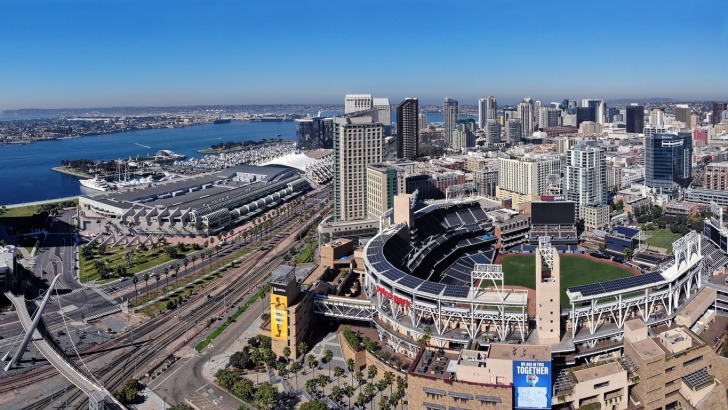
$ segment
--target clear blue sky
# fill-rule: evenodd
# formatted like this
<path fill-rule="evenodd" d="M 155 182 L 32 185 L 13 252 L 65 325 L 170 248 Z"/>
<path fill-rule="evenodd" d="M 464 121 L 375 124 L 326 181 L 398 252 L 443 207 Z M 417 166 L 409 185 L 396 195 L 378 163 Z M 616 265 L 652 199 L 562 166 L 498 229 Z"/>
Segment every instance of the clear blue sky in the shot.
<path fill-rule="evenodd" d="M 345 93 L 367 93 L 389 97 L 393 103 L 406 96 L 418 96 L 424 103 L 440 103 L 446 95 L 473 105 L 478 97 L 494 95 L 502 102 L 514 102 L 526 95 L 545 101 L 587 97 L 604 98 L 670 97 L 680 99 L 728 99 L 728 0 L 661 1 L 520 1 L 500 0 L 463 1 L 395 0 L 281 1 L 269 0 L 207 1 L 103 0 L 0 0 L 0 109 L 158 105 L 278 103 L 342 103 Z"/>

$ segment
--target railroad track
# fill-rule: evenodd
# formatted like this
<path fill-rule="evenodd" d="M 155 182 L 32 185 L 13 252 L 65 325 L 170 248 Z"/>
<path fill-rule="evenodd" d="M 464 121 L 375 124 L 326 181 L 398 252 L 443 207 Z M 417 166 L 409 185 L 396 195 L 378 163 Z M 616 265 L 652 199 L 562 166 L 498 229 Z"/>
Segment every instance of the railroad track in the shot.
<path fill-rule="evenodd" d="M 137 368 L 137 374 L 154 368 L 170 355 L 160 353 L 171 345 L 186 343 L 180 341 L 195 323 L 203 323 L 211 317 L 216 317 L 225 307 L 236 303 L 265 278 L 269 272 L 270 267 L 281 262 L 288 250 L 295 244 L 291 243 L 275 256 L 241 280 L 235 275 L 228 275 L 228 280 L 224 277 L 219 278 L 205 288 L 205 292 L 198 294 L 189 301 L 182 312 L 189 311 L 185 316 L 181 315 L 169 326 L 160 326 L 160 323 L 170 323 L 178 312 L 169 311 L 147 322 L 130 332 L 115 339 L 99 349 L 106 349 L 133 342 L 138 346 L 118 355 L 108 364 L 93 372 L 100 382 L 111 392 L 121 386 L 126 379 L 133 376 L 130 367 Z M 77 388 L 69 389 L 67 401 L 70 408 L 88 408 L 88 397 Z M 264 253 L 245 262 L 235 269 L 242 273 L 247 272 L 263 260 Z M 23 408 L 29 410 L 50 408 L 51 398 L 47 397 Z M 227 296 L 223 297 L 219 291 L 222 286 L 226 286 Z M 195 330 L 194 336 L 206 328 Z M 217 295 L 209 298 L 215 291 L 218 291 Z M 227 305 L 225 299 L 234 301 Z M 201 301 L 201 306 L 194 308 Z M 129 339 L 136 338 L 136 342 Z"/>
<path fill-rule="evenodd" d="M 246 260 L 222 277 L 219 277 L 186 302 L 183 308 L 175 311 L 168 311 L 137 327 L 133 330 L 83 353 L 87 363 L 107 354 L 109 349 L 119 348 L 127 350 L 114 357 L 110 363 L 93 372 L 99 382 L 112 392 L 124 383 L 123 381 L 134 375 L 126 368 L 133 366 L 137 371 L 135 375 L 155 368 L 170 355 L 163 354 L 160 361 L 159 353 L 173 344 L 182 345 L 188 341 L 179 341 L 193 326 L 219 314 L 227 306 L 235 305 L 267 276 L 271 266 L 275 266 L 282 261 L 290 249 L 296 244 L 292 242 L 270 259 L 256 268 L 270 252 L 258 250 L 250 254 Z M 67 391 L 68 397 L 63 400 L 71 408 L 83 409 L 88 408 L 88 397 L 78 389 L 72 386 Z M 22 408 L 26 410 L 47 409 L 52 407 L 50 396 Z M 19 381 L 19 385 L 26 385 L 31 381 L 30 377 L 35 377 L 37 381 L 54 376 L 56 371 L 48 371 L 30 375 L 28 379 Z M 284 227 L 293 221 L 299 214 L 295 212 L 280 221 L 280 226 L 266 230 L 268 234 Z M 208 327 L 204 325 L 201 329 L 195 328 L 192 338 Z M 227 293 L 224 298 L 219 291 L 224 285 Z M 291 226 L 294 232 L 300 227 Z M 75 363 L 83 368 L 83 364 Z M 186 311 L 187 315 L 180 315 Z M 217 291 L 216 296 L 211 296 Z"/>

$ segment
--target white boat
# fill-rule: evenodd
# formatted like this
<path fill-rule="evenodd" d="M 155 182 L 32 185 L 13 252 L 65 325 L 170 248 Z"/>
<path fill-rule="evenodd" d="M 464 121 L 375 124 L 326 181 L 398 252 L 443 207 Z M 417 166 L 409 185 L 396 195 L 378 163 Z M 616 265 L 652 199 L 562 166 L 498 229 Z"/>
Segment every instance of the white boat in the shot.
<path fill-rule="evenodd" d="M 80 182 L 81 185 L 88 188 L 100 191 L 108 191 L 114 189 L 113 185 L 108 183 L 105 179 L 101 178 L 97 175 L 92 179 L 81 179 Z"/>

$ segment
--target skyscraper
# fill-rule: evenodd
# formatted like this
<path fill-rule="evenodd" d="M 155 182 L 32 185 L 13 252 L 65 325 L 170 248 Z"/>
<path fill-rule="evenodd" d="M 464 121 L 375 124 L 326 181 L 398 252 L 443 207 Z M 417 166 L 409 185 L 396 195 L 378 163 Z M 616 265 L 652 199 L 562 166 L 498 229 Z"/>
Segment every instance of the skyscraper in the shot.
<path fill-rule="evenodd" d="M 478 128 L 484 129 L 487 123 L 488 116 L 487 113 L 487 98 L 480 98 L 478 101 Z"/>
<path fill-rule="evenodd" d="M 418 118 L 418 126 L 420 130 L 425 129 L 428 127 L 428 123 L 427 116 L 425 113 L 419 113 Z"/>
<path fill-rule="evenodd" d="M 497 102 L 495 97 L 490 95 L 487 99 L 487 118 L 488 120 L 492 119 L 496 120 L 498 119 L 497 112 Z M 486 123 L 487 125 L 487 120 Z"/>
<path fill-rule="evenodd" d="M 587 121 L 591 121 L 596 123 L 596 109 L 593 107 L 578 107 L 576 110 L 576 125 L 578 129 L 582 122 Z"/>
<path fill-rule="evenodd" d="M 446 97 L 443 104 L 444 136 L 445 144 L 450 145 L 452 141 L 452 133 L 457 120 L 458 120 L 458 102 L 457 100 Z"/>
<path fill-rule="evenodd" d="M 712 123 L 713 125 L 718 124 L 721 122 L 721 116 L 722 112 L 728 110 L 728 103 L 722 102 L 715 102 L 713 103 L 712 112 Z"/>
<path fill-rule="evenodd" d="M 691 126 L 691 121 L 692 111 L 690 107 L 686 104 L 678 104 L 675 108 L 675 120 L 684 123 L 689 129 Z"/>
<path fill-rule="evenodd" d="M 665 191 L 671 192 L 679 187 L 688 187 L 692 180 L 692 134 L 688 133 L 672 134 L 658 134 L 652 135 L 646 135 L 644 152 L 645 164 L 645 185 L 660 192 Z"/>
<path fill-rule="evenodd" d="M 606 105 L 602 99 L 582 99 L 582 107 L 589 107 L 594 108 L 595 114 L 595 119 L 591 121 L 593 121 L 598 123 L 604 126 Z"/>
<path fill-rule="evenodd" d="M 391 117 L 391 106 L 388 98 L 384 97 L 385 98 L 372 98 L 372 108 L 377 109 L 377 118 L 374 120 L 383 124 L 384 126 L 385 135 L 391 135 L 391 126 L 392 122 Z"/>
<path fill-rule="evenodd" d="M 494 143 L 499 143 L 501 140 L 501 129 L 499 121 L 496 119 L 488 119 L 485 130 L 485 135 L 487 143 L 491 144 Z"/>
<path fill-rule="evenodd" d="M 522 102 L 518 104 L 518 111 L 521 122 L 521 132 L 523 136 L 531 136 L 534 130 L 534 104 L 530 97 L 525 97 Z"/>
<path fill-rule="evenodd" d="M 297 148 L 303 150 L 332 149 L 333 139 L 333 118 L 328 118 L 317 117 L 309 119 L 304 119 L 296 120 L 297 126 L 296 135 L 297 133 Z"/>
<path fill-rule="evenodd" d="M 417 98 L 406 98 L 397 105 L 397 157 L 409 160 L 413 160 L 417 157 L 419 137 L 419 132 L 418 117 L 419 111 Z"/>
<path fill-rule="evenodd" d="M 649 124 L 656 127 L 662 127 L 665 125 L 664 116 L 664 111 L 659 108 L 655 108 L 657 109 L 652 109 L 650 112 L 649 120 Z"/>
<path fill-rule="evenodd" d="M 584 228 L 589 231 L 609 226 L 609 205 L 607 205 L 607 163 L 605 150 L 599 147 L 597 141 L 581 141 L 566 152 L 566 165 L 564 169 L 564 176 L 562 185 L 564 194 L 567 200 L 576 202 L 577 208 L 577 214 L 584 223 Z M 601 127 L 596 123 L 592 123 L 596 126 Z"/>
<path fill-rule="evenodd" d="M 603 206 L 607 205 L 607 172 L 605 150 L 599 147 L 597 141 L 582 141 L 567 151 L 563 180 L 563 192 L 567 200 L 574 201 L 579 208 Z M 610 221 L 606 220 L 595 224 L 601 227 Z M 580 217 L 585 218 L 581 211 L 578 211 Z"/>
<path fill-rule="evenodd" d="M 371 94 L 347 94 L 345 97 L 345 108 L 344 113 L 347 114 L 368 110 L 372 108 L 373 99 Z"/>
<path fill-rule="evenodd" d="M 475 131 L 476 125 L 474 119 L 466 119 L 464 120 L 458 120 L 453 131 L 452 138 L 451 147 L 456 150 L 472 147 L 475 145 Z"/>
<path fill-rule="evenodd" d="M 556 108 L 546 107 L 541 107 L 538 114 L 539 118 L 538 125 L 539 123 L 539 129 L 550 127 L 555 127 L 559 125 L 561 110 Z"/>
<path fill-rule="evenodd" d="M 522 137 L 521 120 L 513 118 L 506 121 L 506 142 L 510 144 L 515 145 L 519 143 Z"/>
<path fill-rule="evenodd" d="M 629 133 L 636 133 L 640 134 L 644 132 L 644 107 L 640 105 L 631 105 L 626 107 L 626 131 Z"/>
<path fill-rule="evenodd" d="M 377 112 L 371 111 L 334 118 L 334 139 L 333 143 L 334 165 L 333 193 L 334 199 L 334 222 L 366 219 L 367 215 L 366 187 L 367 183 L 367 165 L 371 163 L 377 163 L 382 161 L 384 128 L 383 124 L 371 121 Z"/>

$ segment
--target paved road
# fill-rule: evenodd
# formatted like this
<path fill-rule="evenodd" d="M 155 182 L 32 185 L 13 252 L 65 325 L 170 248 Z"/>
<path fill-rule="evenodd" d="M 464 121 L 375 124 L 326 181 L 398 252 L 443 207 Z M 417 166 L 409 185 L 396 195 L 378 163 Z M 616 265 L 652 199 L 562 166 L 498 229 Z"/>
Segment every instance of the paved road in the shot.
<path fill-rule="evenodd" d="M 164 398 L 167 403 L 174 404 L 183 402 L 186 398 L 192 400 L 199 409 L 238 410 L 244 403 L 203 377 L 203 372 L 211 372 L 210 367 L 224 366 L 227 362 L 227 358 L 235 352 L 233 344 L 240 339 L 242 334 L 259 318 L 266 306 L 266 298 L 257 301 L 232 325 L 207 348 L 201 353 L 196 353 L 192 347 L 196 341 L 192 342 L 188 348 L 184 350 L 185 357 L 178 361 L 159 377 L 153 381 L 149 385 L 156 393 Z"/>

